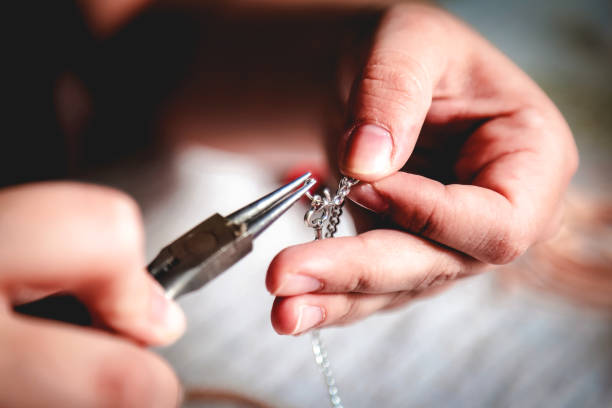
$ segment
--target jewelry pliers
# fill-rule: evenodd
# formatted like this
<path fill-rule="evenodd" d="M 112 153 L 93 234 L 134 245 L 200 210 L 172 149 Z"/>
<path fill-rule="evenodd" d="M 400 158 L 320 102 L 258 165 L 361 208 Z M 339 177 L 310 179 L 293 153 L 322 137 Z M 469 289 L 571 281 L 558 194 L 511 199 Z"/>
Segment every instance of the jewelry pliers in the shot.
<path fill-rule="evenodd" d="M 252 251 L 254 239 L 266 229 L 305 194 L 316 182 L 308 172 L 296 179 L 225 217 L 215 214 L 196 226 L 162 249 L 157 256 L 147 267 L 148 271 L 165 288 L 166 296 L 172 299 L 189 292 L 197 290 L 216 277 Z"/>

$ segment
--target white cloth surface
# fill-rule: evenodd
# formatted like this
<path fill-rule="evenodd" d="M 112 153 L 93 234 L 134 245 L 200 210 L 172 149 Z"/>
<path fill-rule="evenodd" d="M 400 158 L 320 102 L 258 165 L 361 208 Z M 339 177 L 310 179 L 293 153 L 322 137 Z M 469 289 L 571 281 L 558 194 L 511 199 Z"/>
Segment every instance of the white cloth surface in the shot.
<path fill-rule="evenodd" d="M 376 315 L 349 327 L 327 329 L 322 332 L 345 407 L 612 407 L 612 325 L 606 316 L 562 302 L 554 298 L 521 290 L 506 291 L 499 286 L 494 273 L 463 280 L 441 295 L 415 303 L 400 310 Z M 297 205 L 255 241 L 252 253 L 203 289 L 179 300 L 188 317 L 188 331 L 177 344 L 157 351 L 168 360 L 186 386 L 219 387 L 245 394 L 278 407 L 328 407 L 325 385 L 312 359 L 309 336 L 278 336 L 271 327 L 269 316 L 273 298 L 265 289 L 264 280 L 267 266 L 275 254 L 286 246 L 311 240 L 314 234 L 303 225 L 304 205 Z M 143 207 L 147 240 L 147 256 L 151 260 L 163 246 L 214 212 L 225 215 L 280 185 L 276 174 L 246 157 L 200 147 L 178 152 L 172 160 L 119 167 L 103 173 L 95 180 L 121 188 L 134 196 Z M 349 217 L 344 215 L 338 235 L 353 234 L 353 227 Z"/>

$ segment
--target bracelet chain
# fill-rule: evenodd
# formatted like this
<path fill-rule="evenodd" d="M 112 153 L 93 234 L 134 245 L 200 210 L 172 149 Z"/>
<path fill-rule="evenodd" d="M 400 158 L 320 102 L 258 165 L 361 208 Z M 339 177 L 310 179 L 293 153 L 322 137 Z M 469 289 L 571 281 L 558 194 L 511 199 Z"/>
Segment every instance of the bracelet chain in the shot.
<path fill-rule="evenodd" d="M 351 187 L 358 183 L 358 180 L 347 177 L 343 177 L 340 181 L 338 189 L 336 193 L 332 198 L 328 189 L 324 189 L 323 196 L 317 195 L 313 196 L 307 195 L 311 200 L 311 206 L 304 218 L 307 226 L 315 229 L 315 240 L 329 238 L 333 238 L 336 232 L 343 212 L 342 208 L 346 197 L 350 191 Z M 334 376 L 329 362 L 327 350 L 321 339 L 319 330 L 316 329 L 311 332 L 311 344 L 315 362 L 323 376 L 327 388 L 331 408 L 343 408 Z M 327 230 L 324 235 L 323 232 L 325 225 Z"/>

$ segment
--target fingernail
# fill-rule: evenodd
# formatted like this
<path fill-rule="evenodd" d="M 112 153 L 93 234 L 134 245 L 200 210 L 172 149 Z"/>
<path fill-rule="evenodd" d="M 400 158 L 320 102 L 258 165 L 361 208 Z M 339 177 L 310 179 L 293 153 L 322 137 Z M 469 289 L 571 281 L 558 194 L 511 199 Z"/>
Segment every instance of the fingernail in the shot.
<path fill-rule="evenodd" d="M 186 320 L 183 312 L 177 303 L 167 298 L 162 288 L 157 283 L 152 283 L 151 310 L 150 319 L 153 324 L 155 334 L 160 343 L 168 343 L 176 339 L 182 335 L 186 328 Z"/>
<path fill-rule="evenodd" d="M 312 292 L 321 289 L 323 285 L 322 282 L 317 279 L 307 275 L 299 274 L 289 274 L 285 279 L 278 289 L 275 291 L 274 295 L 288 296 L 302 294 Z"/>
<path fill-rule="evenodd" d="M 387 211 L 389 206 L 387 202 L 376 190 L 371 184 L 365 183 L 359 183 L 350 190 L 349 197 L 350 199 L 359 205 L 374 212 L 379 213 Z"/>
<path fill-rule="evenodd" d="M 391 136 L 389 132 L 378 125 L 370 124 L 365 124 L 354 129 L 349 137 L 342 162 L 342 170 L 351 174 L 364 176 L 376 174 L 384 172 L 388 170 L 391 164 L 392 142 Z"/>
<path fill-rule="evenodd" d="M 297 334 L 302 333 L 312 328 L 320 323 L 324 320 L 324 313 L 322 308 L 317 306 L 302 305 L 299 310 L 299 314 L 298 321 L 294 330 L 293 330 L 292 334 Z"/>

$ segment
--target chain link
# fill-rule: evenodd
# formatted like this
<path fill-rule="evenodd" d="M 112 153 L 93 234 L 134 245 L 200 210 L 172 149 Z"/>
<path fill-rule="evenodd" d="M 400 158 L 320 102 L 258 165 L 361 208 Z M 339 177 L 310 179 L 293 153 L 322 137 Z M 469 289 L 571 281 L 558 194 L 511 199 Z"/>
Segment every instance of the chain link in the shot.
<path fill-rule="evenodd" d="M 315 362 L 323 376 L 328 390 L 328 394 L 331 407 L 336 408 L 343 408 L 334 376 L 329 362 L 327 350 L 320 337 L 320 331 L 316 329 L 311 332 L 311 339 L 312 351 L 314 356 Z"/>
<path fill-rule="evenodd" d="M 337 231 L 337 227 L 340 221 L 340 218 L 343 212 L 342 208 L 337 206 L 333 206 L 330 211 L 330 216 L 327 227 L 327 231 L 324 238 L 333 238 L 333 237 Z"/>
<path fill-rule="evenodd" d="M 311 198 L 311 206 L 305 216 L 305 222 L 307 226 L 315 229 L 315 240 L 327 238 L 333 238 L 337 230 L 343 212 L 342 208 L 346 197 L 349 194 L 351 187 L 358 183 L 358 180 L 344 176 L 340 181 L 338 189 L 333 198 L 332 198 L 328 189 L 323 190 L 323 197 L 316 195 Z M 313 354 L 317 365 L 324 378 L 327 388 L 331 408 L 343 408 L 334 376 L 329 362 L 327 350 L 320 337 L 320 331 L 316 329 L 311 332 L 311 342 Z M 323 235 L 323 229 L 326 224 L 327 232 Z"/>

